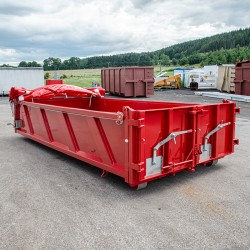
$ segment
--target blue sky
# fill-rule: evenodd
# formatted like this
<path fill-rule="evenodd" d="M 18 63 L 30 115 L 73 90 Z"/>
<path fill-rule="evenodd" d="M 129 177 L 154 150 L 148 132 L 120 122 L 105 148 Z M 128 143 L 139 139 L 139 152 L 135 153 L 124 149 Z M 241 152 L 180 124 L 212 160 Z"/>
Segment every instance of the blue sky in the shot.
<path fill-rule="evenodd" d="M 82 58 L 97 55 L 107 55 L 119 53 L 152 51 L 178 43 L 250 26 L 250 5 L 249 0 L 234 1 L 216 0 L 204 1 L 192 0 L 128 0 L 124 1 L 120 0 L 42 0 L 38 1 L 30 0 L 0 0 L 0 64 L 7 63 L 15 65 L 22 61 L 36 61 L 40 62 L 49 57 L 58 57 L 64 60 L 73 56 Z"/>

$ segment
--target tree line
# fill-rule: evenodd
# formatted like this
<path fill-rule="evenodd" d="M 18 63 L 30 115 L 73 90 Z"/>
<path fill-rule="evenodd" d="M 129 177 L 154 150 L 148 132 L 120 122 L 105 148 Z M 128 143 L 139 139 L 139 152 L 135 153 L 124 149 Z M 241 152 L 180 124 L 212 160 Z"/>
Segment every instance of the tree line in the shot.
<path fill-rule="evenodd" d="M 59 58 L 50 57 L 44 60 L 43 63 L 44 70 L 60 70 L 92 68 L 112 67 L 129 66 L 142 66 L 163 65 L 168 66 L 172 65 L 174 66 L 181 65 L 179 66 L 199 65 L 201 66 L 215 64 L 235 64 L 236 60 L 250 59 L 250 28 L 234 31 L 220 34 L 204 38 L 186 42 L 167 47 L 153 52 L 129 53 L 106 56 L 97 56 L 81 59 L 78 57 L 72 57 L 63 61 Z M 21 61 L 18 67 L 36 67 L 41 65 L 34 62 L 27 62 Z"/>

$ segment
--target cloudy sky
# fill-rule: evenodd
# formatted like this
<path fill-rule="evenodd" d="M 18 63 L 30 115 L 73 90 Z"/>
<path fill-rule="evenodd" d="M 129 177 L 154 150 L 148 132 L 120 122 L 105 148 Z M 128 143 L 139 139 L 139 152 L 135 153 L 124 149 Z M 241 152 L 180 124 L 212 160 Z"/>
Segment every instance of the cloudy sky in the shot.
<path fill-rule="evenodd" d="M 57 0 L 0 0 L 0 65 L 4 63 L 15 65 L 21 61 L 35 61 L 40 62 L 49 57 L 58 57 L 62 59 L 67 59 L 73 56 L 84 58 L 95 55 L 106 55 L 119 53 L 152 51 L 178 43 L 250 26 L 250 0 L 177 0 Z"/>

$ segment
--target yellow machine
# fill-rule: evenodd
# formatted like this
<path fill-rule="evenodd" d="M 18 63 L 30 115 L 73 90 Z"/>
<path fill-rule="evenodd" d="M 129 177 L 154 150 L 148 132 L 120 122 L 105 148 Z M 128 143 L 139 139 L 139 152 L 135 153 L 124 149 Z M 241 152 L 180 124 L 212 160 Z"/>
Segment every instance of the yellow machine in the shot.
<path fill-rule="evenodd" d="M 163 80 L 161 80 L 157 82 L 154 83 L 154 87 L 157 88 L 166 88 L 164 87 L 172 88 L 176 88 L 180 89 L 181 87 L 180 81 L 181 75 L 182 74 L 176 74 L 178 75 L 171 76 Z"/>

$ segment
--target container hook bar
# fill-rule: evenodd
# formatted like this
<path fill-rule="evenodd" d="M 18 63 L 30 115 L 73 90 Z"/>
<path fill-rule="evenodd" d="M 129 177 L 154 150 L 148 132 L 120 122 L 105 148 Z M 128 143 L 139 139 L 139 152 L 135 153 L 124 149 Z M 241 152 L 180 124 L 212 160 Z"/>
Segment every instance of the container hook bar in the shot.
<path fill-rule="evenodd" d="M 163 145 L 169 141 L 173 139 L 175 144 L 176 144 L 176 140 L 175 138 L 180 135 L 188 133 L 190 133 L 194 130 L 191 129 L 189 130 L 180 131 L 176 132 L 173 132 L 168 135 L 168 137 L 161 141 L 154 147 L 153 152 L 153 157 L 152 164 L 155 165 L 156 163 L 156 156 L 157 158 L 156 154 L 157 150 Z"/>
<path fill-rule="evenodd" d="M 206 147 L 209 137 L 210 139 L 211 134 L 212 135 L 224 127 L 229 125 L 232 123 L 230 122 L 226 122 L 228 123 L 223 123 L 219 124 L 216 128 L 211 131 L 205 136 L 204 141 L 203 150 L 206 151 L 207 149 L 207 145 Z"/>

